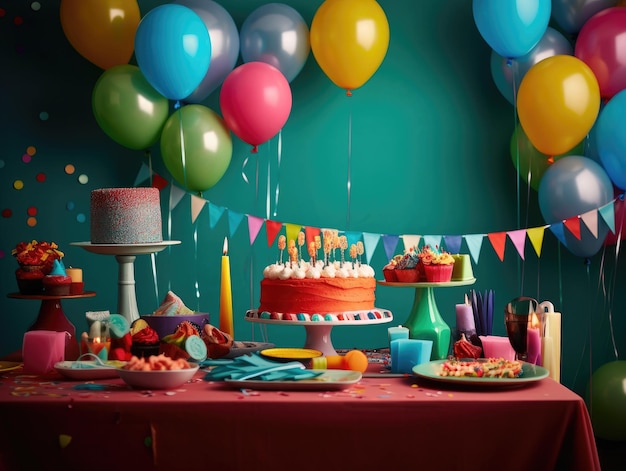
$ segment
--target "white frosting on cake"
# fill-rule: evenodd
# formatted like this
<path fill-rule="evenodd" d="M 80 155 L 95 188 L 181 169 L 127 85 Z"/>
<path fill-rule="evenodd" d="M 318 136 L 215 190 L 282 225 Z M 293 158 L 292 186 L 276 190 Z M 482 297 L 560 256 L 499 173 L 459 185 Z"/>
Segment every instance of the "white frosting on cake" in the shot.
<path fill-rule="evenodd" d="M 313 265 L 309 262 L 301 261 L 298 263 L 276 263 L 266 266 L 263 271 L 264 278 L 285 280 L 292 279 L 308 279 L 331 278 L 372 278 L 376 275 L 374 269 L 369 265 L 351 262 L 343 262 L 335 261 L 334 263 L 324 266 L 321 261 Z"/>

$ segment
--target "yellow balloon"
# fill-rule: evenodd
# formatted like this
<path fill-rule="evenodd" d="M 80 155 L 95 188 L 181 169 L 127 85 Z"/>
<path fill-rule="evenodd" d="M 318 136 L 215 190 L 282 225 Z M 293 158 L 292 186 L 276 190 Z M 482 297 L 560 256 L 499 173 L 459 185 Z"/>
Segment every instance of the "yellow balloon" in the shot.
<path fill-rule="evenodd" d="M 387 52 L 389 41 L 389 27 L 385 13 L 376 0 L 325 0 L 315 13 L 310 30 L 311 49 L 316 60 L 326 75 L 338 86 L 349 92 L 361 86 L 374 74 L 381 64 Z"/>
<path fill-rule="evenodd" d="M 518 93 L 517 106 L 520 123 L 528 138 L 539 151 L 550 156 L 554 156 L 565 153 L 582 141 L 592 128 L 598 116 L 601 98 L 598 81 L 590 68 L 582 61 L 574 56 L 564 55 L 555 55 L 539 62 L 529 69 L 522 80 Z"/>
<path fill-rule="evenodd" d="M 60 7 L 60 17 L 63 30 L 66 37 L 75 50 L 91 62 L 103 69 L 108 69 L 114 66 L 128 63 L 133 53 L 135 35 L 140 19 L 140 11 L 136 0 L 62 0 Z"/>

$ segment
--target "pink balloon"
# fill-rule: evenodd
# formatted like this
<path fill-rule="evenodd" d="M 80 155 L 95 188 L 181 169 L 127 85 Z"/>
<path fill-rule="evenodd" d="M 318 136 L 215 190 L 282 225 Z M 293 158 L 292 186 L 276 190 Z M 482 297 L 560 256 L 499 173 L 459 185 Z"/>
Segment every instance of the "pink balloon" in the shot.
<path fill-rule="evenodd" d="M 576 40 L 575 49 L 575 56 L 587 64 L 595 74 L 600 88 L 600 93 L 603 98 L 609 99 L 622 90 L 626 88 L 626 33 L 626 7 L 613 7 L 601 11 L 597 13 L 584 23 Z"/>
<path fill-rule="evenodd" d="M 229 129 L 243 141 L 253 146 L 252 152 L 256 154 L 259 145 L 274 137 L 285 124 L 290 114 L 292 103 L 291 89 L 285 76 L 275 67 L 263 62 L 248 62 L 234 69 L 223 82 L 220 94 L 220 104 L 224 119 Z"/>

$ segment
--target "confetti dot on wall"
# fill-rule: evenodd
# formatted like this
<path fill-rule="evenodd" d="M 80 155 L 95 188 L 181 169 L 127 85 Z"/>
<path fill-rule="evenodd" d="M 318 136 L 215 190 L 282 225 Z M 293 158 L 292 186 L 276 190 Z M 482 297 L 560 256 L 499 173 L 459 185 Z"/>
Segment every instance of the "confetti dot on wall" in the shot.
<path fill-rule="evenodd" d="M 0 170 L 2 167 L 3 169 L 5 165 L 5 161 L 0 159 Z"/>
<path fill-rule="evenodd" d="M 84 174 L 81 174 L 78 178 L 79 183 L 84 184 L 88 183 L 88 176 Z"/>
<path fill-rule="evenodd" d="M 4 8 L 0 8 L 0 18 L 4 17 L 6 14 L 6 12 Z"/>
<path fill-rule="evenodd" d="M 43 173 L 39 173 L 38 175 L 37 173 L 36 180 L 39 182 L 45 182 L 46 179 L 46 175 Z"/>
<path fill-rule="evenodd" d="M 35 155 L 37 151 L 35 146 L 28 146 L 26 150 L 26 153 L 31 156 L 33 156 Z"/>
<path fill-rule="evenodd" d="M 84 213 L 78 213 L 76 217 L 77 222 L 82 223 L 84 223 L 86 221 L 86 217 Z"/>
<path fill-rule="evenodd" d="M 5 257 L 5 253 L 4 251 L 0 249 L 0 259 L 1 259 Z"/>
<path fill-rule="evenodd" d="M 31 227 L 34 227 L 37 223 L 37 219 L 34 217 L 29 217 L 27 220 L 27 225 Z"/>
<path fill-rule="evenodd" d="M 37 208 L 32 206 L 27 209 L 27 214 L 30 216 L 36 216 L 37 212 Z"/>
<path fill-rule="evenodd" d="M 49 114 L 47 112 L 43 111 L 39 113 L 39 116 L 40 120 L 45 121 L 49 119 Z"/>
<path fill-rule="evenodd" d="M 31 9 L 34 11 L 39 11 L 41 8 L 41 4 L 38 2 L 33 2 L 31 5 Z"/>
<path fill-rule="evenodd" d="M 25 163 L 30 163 L 32 159 L 32 157 L 31 156 L 27 154 L 23 154 L 22 157 L 22 161 Z"/>
<path fill-rule="evenodd" d="M 17 26 L 19 26 L 23 24 L 23 18 L 20 16 L 16 16 L 13 21 L 13 23 Z"/>
<path fill-rule="evenodd" d="M 72 164 L 68 164 L 65 166 L 65 170 L 66 174 L 70 175 L 74 173 L 75 172 L 75 168 Z"/>
<path fill-rule="evenodd" d="M 23 181 L 19 180 L 15 180 L 13 183 L 13 185 L 14 189 L 19 190 L 21 190 L 24 186 L 24 185 Z"/>
<path fill-rule="evenodd" d="M 74 202 L 72 201 L 70 201 L 66 203 L 66 209 L 70 211 L 74 210 L 75 206 Z"/>
<path fill-rule="evenodd" d="M 12 210 L 8 208 L 6 208 L 2 210 L 2 217 L 7 218 L 11 217 L 12 215 Z"/>

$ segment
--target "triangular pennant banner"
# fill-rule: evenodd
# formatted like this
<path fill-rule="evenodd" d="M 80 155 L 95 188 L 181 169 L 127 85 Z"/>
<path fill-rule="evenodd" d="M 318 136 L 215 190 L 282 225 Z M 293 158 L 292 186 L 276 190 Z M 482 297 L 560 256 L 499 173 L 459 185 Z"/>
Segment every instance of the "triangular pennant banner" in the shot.
<path fill-rule="evenodd" d="M 208 201 L 198 196 L 191 195 L 191 219 L 193 224 L 204 206 Z"/>
<path fill-rule="evenodd" d="M 399 240 L 399 236 L 395 235 L 382 235 L 383 243 L 385 251 L 386 256 L 388 260 L 391 260 L 395 254 L 395 251 Z"/>
<path fill-rule="evenodd" d="M 569 231 L 576 239 L 581 240 L 581 233 L 580 220 L 579 216 L 575 216 L 565 220 L 564 223 L 565 226 Z"/>
<path fill-rule="evenodd" d="M 412 235 L 406 234 L 401 236 L 403 240 L 404 247 L 404 251 L 407 251 L 411 248 L 417 248 L 419 244 L 421 237 L 420 235 Z"/>
<path fill-rule="evenodd" d="M 302 226 L 298 224 L 289 223 L 285 223 L 284 225 L 286 230 L 286 235 L 287 241 L 295 241 L 297 245 L 298 240 L 298 236 L 301 230 Z"/>
<path fill-rule="evenodd" d="M 282 223 L 277 221 L 268 220 L 266 220 L 266 225 L 267 239 L 268 247 L 272 246 L 276 237 L 282 228 Z"/>
<path fill-rule="evenodd" d="M 380 240 L 380 234 L 363 233 L 363 237 L 365 253 L 366 257 L 366 263 L 369 264 Z"/>
<path fill-rule="evenodd" d="M 522 230 L 509 231 L 507 234 L 514 245 L 521 259 L 524 260 L 525 258 L 524 252 L 525 247 L 526 229 L 520 229 Z"/>
<path fill-rule="evenodd" d="M 446 251 L 452 254 L 456 254 L 460 253 L 461 246 L 462 242 L 462 236 L 458 235 L 448 235 L 443 237 L 445 242 L 445 247 Z"/>
<path fill-rule="evenodd" d="M 255 241 L 262 226 L 264 221 L 264 219 L 254 216 L 248 214 L 248 225 L 250 245 L 253 245 L 254 241 Z"/>
<path fill-rule="evenodd" d="M 534 249 L 537 256 L 540 257 L 541 255 L 542 246 L 544 235 L 545 230 L 545 226 L 540 227 L 536 227 L 532 228 L 526 230 L 527 235 Z"/>
<path fill-rule="evenodd" d="M 311 242 L 315 242 L 315 238 L 316 236 L 320 236 L 320 229 L 316 227 L 308 226 L 307 226 L 303 229 L 305 229 L 305 236 L 307 247 L 308 247 Z"/>
<path fill-rule="evenodd" d="M 159 189 L 161 192 L 168 185 L 168 181 L 157 173 L 153 173 L 152 187 Z"/>
<path fill-rule="evenodd" d="M 224 212 L 225 208 L 214 204 L 208 201 L 209 211 L 209 224 L 211 229 L 215 228 L 221 217 Z"/>
<path fill-rule="evenodd" d="M 504 259 L 505 248 L 506 238 L 506 232 L 498 232 L 494 233 L 488 233 L 488 238 L 490 241 L 493 248 L 501 261 L 505 260 Z"/>
<path fill-rule="evenodd" d="M 600 208 L 599 207 L 599 212 L 603 219 L 607 224 L 612 233 L 615 234 L 615 216 L 614 201 Z"/>
<path fill-rule="evenodd" d="M 598 210 L 594 209 L 581 215 L 581 219 L 585 225 L 596 239 L 598 238 Z"/>
<path fill-rule="evenodd" d="M 423 235 L 424 245 L 428 245 L 429 246 L 433 249 L 439 250 L 440 248 L 442 236 L 440 235 Z"/>
<path fill-rule="evenodd" d="M 355 245 L 360 241 L 361 241 L 363 233 L 360 232 L 346 231 L 342 234 L 346 236 L 348 244 L 348 249 L 351 245 Z"/>
<path fill-rule="evenodd" d="M 145 163 L 142 163 L 142 164 L 136 176 L 134 186 L 138 186 L 138 185 L 146 180 L 150 177 L 151 173 L 149 166 Z"/>
<path fill-rule="evenodd" d="M 229 237 L 232 237 L 238 228 L 242 221 L 244 216 L 242 213 L 232 211 L 228 210 L 229 235 Z"/>
<path fill-rule="evenodd" d="M 470 253 L 475 264 L 478 264 L 481 249 L 484 237 L 484 234 L 471 234 L 469 235 L 465 235 L 464 237 Z"/>
<path fill-rule="evenodd" d="M 170 188 L 170 197 L 169 199 L 170 211 L 174 209 L 180 202 L 181 201 L 183 196 L 185 196 L 186 192 L 175 185 L 171 185 Z"/>
<path fill-rule="evenodd" d="M 559 223 L 554 223 L 550 225 L 550 230 L 564 246 L 567 247 L 564 230 L 564 227 L 563 222 L 557 222 Z"/>

